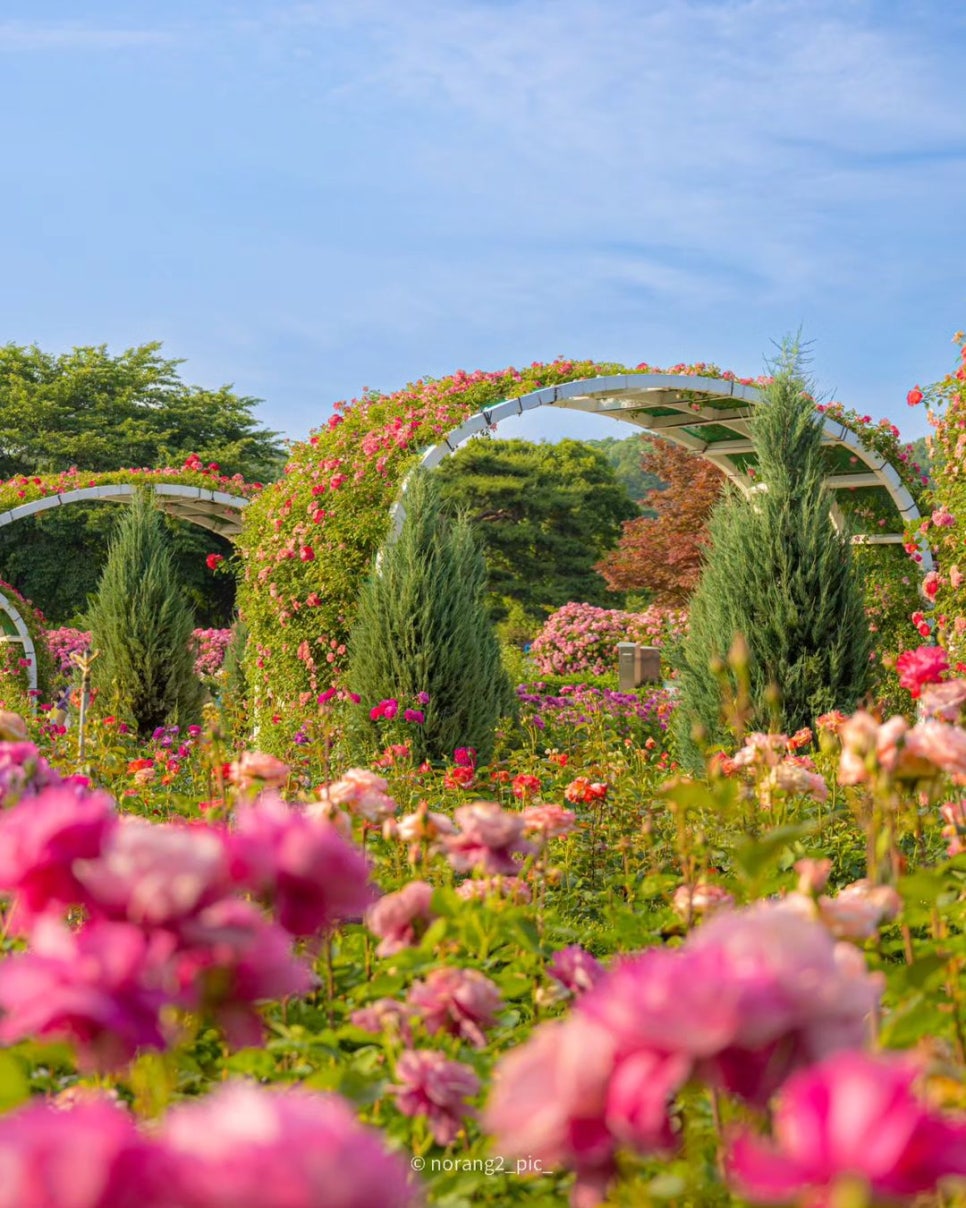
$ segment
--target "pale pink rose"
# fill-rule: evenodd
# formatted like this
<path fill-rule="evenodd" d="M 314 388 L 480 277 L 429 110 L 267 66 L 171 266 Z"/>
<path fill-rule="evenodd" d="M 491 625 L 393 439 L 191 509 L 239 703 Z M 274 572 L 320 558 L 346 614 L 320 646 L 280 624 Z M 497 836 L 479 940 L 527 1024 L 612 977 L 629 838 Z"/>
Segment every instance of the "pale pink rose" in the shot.
<path fill-rule="evenodd" d="M 131 1115 L 101 1094 L 91 1094 L 70 1108 L 54 1106 L 38 1099 L 0 1117 L 0 1208 L 151 1208 L 162 1205 L 163 1184 L 158 1158 L 149 1143 L 137 1132 Z"/>
<path fill-rule="evenodd" d="M 434 916 L 431 906 L 433 887 L 425 881 L 417 880 L 409 883 L 400 890 L 382 897 L 367 912 L 365 920 L 368 927 L 381 941 L 376 950 L 378 956 L 388 956 L 418 942 L 420 936 Z"/>
<path fill-rule="evenodd" d="M 924 718 L 932 717 L 939 720 L 952 723 L 959 722 L 964 704 L 966 704 L 966 679 L 957 679 L 938 684 L 932 684 L 923 688 L 919 703 L 920 715 Z"/>
<path fill-rule="evenodd" d="M 758 786 L 759 796 L 763 804 L 770 804 L 775 791 L 792 795 L 810 795 L 820 802 L 824 802 L 828 796 L 828 789 L 824 779 L 820 774 L 812 772 L 799 764 L 791 761 L 782 761 L 771 768 Z"/>
<path fill-rule="evenodd" d="M 475 1116 L 475 1110 L 465 1102 L 467 1098 L 478 1093 L 481 1084 L 475 1072 L 466 1064 L 449 1060 L 440 1052 L 432 1050 L 407 1050 L 397 1059 L 395 1072 L 398 1085 L 391 1088 L 398 1108 L 406 1116 L 426 1116 L 435 1142 L 443 1147 L 452 1144 L 464 1126 L 464 1121 Z"/>
<path fill-rule="evenodd" d="M 842 785 L 853 785 L 863 783 L 869 779 L 871 765 L 874 765 L 877 737 L 880 723 L 868 712 L 860 710 L 842 722 L 839 728 L 839 736 L 842 746 L 838 779 Z"/>
<path fill-rule="evenodd" d="M 526 881 L 516 876 L 471 877 L 463 881 L 455 890 L 456 895 L 463 900 L 486 900 L 493 897 L 506 899 L 519 904 L 529 903 L 532 899 L 532 891 Z"/>
<path fill-rule="evenodd" d="M 307 803 L 302 810 L 305 817 L 317 822 L 325 822 L 333 826 L 344 839 L 352 840 L 352 822 L 350 817 L 333 803 L 325 799 Z"/>
<path fill-rule="evenodd" d="M 337 1208 L 409 1208 L 418 1199 L 409 1181 L 408 1164 L 387 1150 L 379 1133 L 360 1124 L 349 1104 L 334 1094 L 321 1094 L 295 1088 L 272 1090 L 240 1082 L 225 1084 L 204 1097 L 174 1107 L 163 1120 L 157 1135 L 171 1180 L 172 1200 L 181 1208 Z"/>
<path fill-rule="evenodd" d="M 916 1071 L 908 1061 L 844 1051 L 790 1078 L 775 1114 L 771 1141 L 745 1131 L 733 1142 L 728 1162 L 730 1177 L 742 1195 L 756 1203 L 813 1205 L 817 1208 L 830 1208 L 836 1201 L 836 1185 L 849 1177 L 865 1185 L 876 1203 L 906 1203 L 924 1193 L 933 1192 L 945 1177 L 966 1175 L 966 1125 L 960 1120 L 946 1117 L 922 1103 L 912 1090 Z"/>
<path fill-rule="evenodd" d="M 399 838 L 410 843 L 432 842 L 442 836 L 456 834 L 456 828 L 450 818 L 446 815 L 428 810 L 423 802 L 418 810 L 397 820 L 396 831 Z"/>
<path fill-rule="evenodd" d="M 104 792 L 88 793 L 73 786 L 52 786 L 0 813 L 0 890 L 15 894 L 15 916 L 20 925 L 29 926 L 31 919 L 51 908 L 87 902 L 86 890 L 73 871 L 75 861 L 98 856 L 117 820 L 113 801 Z"/>
<path fill-rule="evenodd" d="M 800 893 L 808 895 L 818 894 L 826 887 L 832 866 L 832 861 L 828 859 L 822 859 L 802 858 L 795 863 L 793 870 L 799 874 L 798 889 Z"/>
<path fill-rule="evenodd" d="M 158 1015 L 167 998 L 161 988 L 164 940 L 150 941 L 140 929 L 128 924 L 96 920 L 75 932 L 51 918 L 38 920 L 33 930 L 30 951 L 7 957 L 0 965 L 0 1043 L 9 1044 L 28 1038 L 69 1040 L 75 1046 L 79 1063 L 85 1070 L 114 1070 L 134 1057 L 141 1047 L 165 1048 Z"/>
<path fill-rule="evenodd" d="M 576 823 L 576 813 L 554 803 L 527 806 L 522 812 L 525 834 L 536 835 L 545 840 L 566 835 L 571 831 Z"/>
<path fill-rule="evenodd" d="M 73 867 L 77 878 L 86 889 L 92 909 L 109 917 L 149 926 L 172 924 L 193 913 L 204 903 L 214 901 L 229 891 L 228 863 L 222 836 L 210 828 L 148 822 L 138 817 L 124 817 L 112 831 L 97 859 L 75 861 Z"/>
<path fill-rule="evenodd" d="M 960 783 L 966 776 L 966 729 L 939 721 L 930 719 L 918 723 L 906 736 L 906 755 L 911 755 L 918 761 L 923 761 L 953 777 L 955 782 Z"/>
<path fill-rule="evenodd" d="M 676 913 L 686 920 L 712 913 L 719 909 L 734 906 L 734 897 L 722 887 L 711 883 L 699 882 L 693 886 L 681 885 L 675 890 L 672 900 L 672 906 Z"/>
<path fill-rule="evenodd" d="M 769 734 L 755 732 L 746 736 L 744 746 L 736 752 L 731 761 L 737 767 L 772 767 L 778 762 L 787 750 L 788 738 L 785 734 Z"/>
<path fill-rule="evenodd" d="M 444 967 L 431 970 L 425 980 L 413 983 L 406 1002 L 419 1012 L 429 1034 L 444 1031 L 460 1036 L 479 1049 L 486 1046 L 484 1031 L 496 1024 L 496 1016 L 504 1004 L 498 988 L 491 980 L 477 970 L 468 968 Z"/>
<path fill-rule="evenodd" d="M 493 1137 L 494 1150 L 507 1158 L 526 1157 L 540 1161 L 544 1170 L 559 1167 L 573 1169 L 577 1175 L 577 1189 L 573 1202 L 592 1204 L 601 1202 L 615 1170 L 616 1141 L 606 1122 L 607 1099 L 615 1064 L 614 1044 L 607 1031 L 577 1013 L 563 1021 L 539 1025 L 524 1044 L 499 1060 L 494 1071 L 491 1095 L 484 1116 L 484 1127 Z"/>
<path fill-rule="evenodd" d="M 291 770 L 290 766 L 270 754 L 256 751 L 245 751 L 240 758 L 229 765 L 228 780 L 243 790 L 254 786 L 281 787 L 289 777 Z"/>
<path fill-rule="evenodd" d="M 296 935 L 309 936 L 330 928 L 342 920 L 361 918 L 374 897 L 367 862 L 361 850 L 347 840 L 329 823 L 311 820 L 275 795 L 267 792 L 236 812 L 235 826 L 228 839 L 232 875 L 237 885 L 250 889 L 272 905 L 282 926 Z"/>
<path fill-rule="evenodd" d="M 946 803 L 940 807 L 940 813 L 943 819 L 947 824 L 941 831 L 942 836 L 948 840 L 947 855 L 951 858 L 966 851 L 966 844 L 963 839 L 966 834 L 966 802 L 961 801 L 953 803 Z"/>
<path fill-rule="evenodd" d="M 845 887 L 834 897 L 822 896 L 818 902 L 819 916 L 836 938 L 862 941 L 873 938 L 881 924 L 897 917 L 902 907 L 902 900 L 893 888 L 885 885 L 873 886 L 868 880 L 862 879 Z"/>
<path fill-rule="evenodd" d="M 407 1045 L 411 1043 L 411 1020 L 419 1014 L 415 1009 L 404 1003 L 390 998 L 381 998 L 365 1007 L 353 1011 L 350 1016 L 351 1023 L 361 1030 L 377 1034 L 384 1032 L 397 1033 Z"/>
<path fill-rule="evenodd" d="M 377 823 L 396 812 L 397 802 L 387 793 L 388 785 L 385 779 L 366 769 L 353 768 L 346 771 L 341 778 L 320 789 L 322 797 L 371 823 Z"/>
<path fill-rule="evenodd" d="M 524 821 L 521 815 L 504 811 L 498 803 L 480 801 L 458 808 L 453 815 L 460 831 L 455 835 L 444 838 L 443 843 L 452 867 L 456 872 L 470 872 L 476 870 L 490 874 L 514 874 L 520 870 L 515 856 L 532 852 L 533 848 L 524 838 Z"/>
<path fill-rule="evenodd" d="M 0 739 L 4 742 L 19 742 L 27 740 L 28 733 L 26 724 L 23 718 L 18 714 L 10 711 L 0 710 Z"/>

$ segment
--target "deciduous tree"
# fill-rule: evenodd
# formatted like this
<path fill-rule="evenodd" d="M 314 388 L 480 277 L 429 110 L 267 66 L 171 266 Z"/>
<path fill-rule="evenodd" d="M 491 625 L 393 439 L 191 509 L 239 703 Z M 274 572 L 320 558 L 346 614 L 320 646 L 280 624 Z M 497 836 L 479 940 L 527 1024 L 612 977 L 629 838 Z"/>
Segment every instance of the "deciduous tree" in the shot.
<path fill-rule="evenodd" d="M 713 464 L 671 442 L 656 439 L 641 460 L 644 471 L 659 478 L 666 485 L 649 491 L 641 503 L 653 514 L 626 520 L 618 545 L 596 566 L 612 591 L 644 592 L 652 603 L 675 607 L 685 604 L 699 581 L 707 540 L 708 519 L 723 490 L 724 476 Z"/>

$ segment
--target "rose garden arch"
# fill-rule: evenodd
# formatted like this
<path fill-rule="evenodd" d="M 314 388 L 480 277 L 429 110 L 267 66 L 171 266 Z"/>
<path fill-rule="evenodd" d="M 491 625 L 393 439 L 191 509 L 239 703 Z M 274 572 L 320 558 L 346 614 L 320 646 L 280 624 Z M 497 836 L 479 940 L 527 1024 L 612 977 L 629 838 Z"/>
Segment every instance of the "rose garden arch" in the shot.
<path fill-rule="evenodd" d="M 651 434 L 673 442 L 710 461 L 745 492 L 753 487 L 754 457 L 749 422 L 762 394 L 756 387 L 732 379 L 660 373 L 629 373 L 567 382 L 503 401 L 470 417 L 423 453 L 419 465 L 430 470 L 474 436 L 484 433 L 501 421 L 546 406 L 604 416 L 631 424 Z M 823 424 L 823 439 L 829 467 L 827 483 L 834 493 L 833 521 L 841 528 L 856 491 L 870 492 L 893 513 L 893 522 L 874 532 L 857 532 L 852 541 L 868 544 L 903 544 L 905 524 L 920 518 L 919 508 L 896 470 L 885 457 L 867 447 L 850 427 L 831 419 Z M 404 518 L 404 486 L 393 511 L 393 528 L 398 532 Z M 932 553 L 926 545 L 922 551 L 924 569 L 932 569 Z"/>
<path fill-rule="evenodd" d="M 342 668 L 359 588 L 383 542 L 402 524 L 406 475 L 416 463 L 431 469 L 468 439 L 484 434 L 497 423 L 543 406 L 608 416 L 669 439 L 712 461 L 745 490 L 753 488 L 754 453 L 748 424 L 763 397 L 756 383 L 701 364 L 664 370 L 561 359 L 552 363 L 419 379 L 390 394 L 366 391 L 350 402 L 336 404 L 333 414 L 305 441 L 292 445 L 284 476 L 264 489 L 247 512 L 239 544 L 244 574 L 239 599 L 250 633 L 245 662 L 257 724 L 281 727 L 290 708 L 299 708 L 333 683 Z M 835 404 L 822 420 L 829 482 L 834 495 L 833 517 L 867 545 L 866 562 L 900 563 L 904 528 L 920 516 L 916 501 L 918 478 L 904 458 L 892 424 L 873 428 Z M 931 566 L 930 553 L 923 547 L 923 568 Z"/>
<path fill-rule="evenodd" d="M 241 514 L 250 501 L 242 496 L 180 483 L 151 480 L 138 485 L 127 483 L 106 483 L 63 491 L 21 504 L 0 513 L 0 528 L 49 509 L 81 502 L 100 502 L 127 503 L 138 489 L 147 488 L 154 493 L 162 510 L 169 515 L 204 528 L 233 541 L 241 531 Z M 0 591 L 0 640 L 22 646 L 24 659 L 29 660 L 28 681 L 30 690 L 37 690 L 37 661 L 34 641 L 21 611 L 8 596 Z"/>

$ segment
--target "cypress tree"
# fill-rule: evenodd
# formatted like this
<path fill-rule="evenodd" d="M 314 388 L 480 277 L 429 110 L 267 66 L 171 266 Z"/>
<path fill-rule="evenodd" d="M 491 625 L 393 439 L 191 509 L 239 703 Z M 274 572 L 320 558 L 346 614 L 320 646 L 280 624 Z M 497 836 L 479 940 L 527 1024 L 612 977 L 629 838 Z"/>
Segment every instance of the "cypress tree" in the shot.
<path fill-rule="evenodd" d="M 482 552 L 465 515 L 450 520 L 441 515 L 439 489 L 431 475 L 421 471 L 411 476 L 405 495 L 405 518 L 400 535 L 384 547 L 361 593 L 356 619 L 350 636 L 347 684 L 369 705 L 391 697 L 407 705 L 421 693 L 428 694 L 423 725 L 411 724 L 406 730 L 415 758 L 439 761 L 449 758 L 457 746 L 474 747 L 483 762 L 492 754 L 496 724 L 513 703 L 512 686 L 502 665 L 498 640 L 486 604 L 487 569 Z M 379 732 L 366 720 L 361 721 L 364 736 L 372 743 Z"/>
<path fill-rule="evenodd" d="M 149 491 L 138 491 L 118 524 L 99 585 L 88 610 L 87 625 L 92 633 L 92 649 L 100 652 L 92 667 L 92 682 L 105 696 L 118 698 L 119 707 L 130 714 L 141 737 L 149 736 L 158 726 L 197 721 L 204 690 L 194 672 L 190 640 L 195 621 L 176 577 L 160 511 Z"/>
<path fill-rule="evenodd" d="M 825 484 L 822 431 L 809 383 L 803 376 L 798 346 L 787 344 L 750 426 L 758 464 L 758 488 L 746 495 L 733 488 L 712 515 L 705 569 L 691 602 L 689 634 L 681 650 L 681 690 L 678 726 L 684 752 L 693 765 L 699 757 L 690 735 L 694 727 L 711 743 L 727 743 L 728 737 L 722 718 L 722 690 L 737 692 L 736 672 L 726 662 L 736 635 L 744 637 L 748 652 L 750 726 L 763 729 L 774 719 L 789 735 L 832 708 L 853 709 L 868 687 L 870 639 L 860 581 L 853 563 L 848 534 L 837 531 L 831 519 L 832 496 Z"/>

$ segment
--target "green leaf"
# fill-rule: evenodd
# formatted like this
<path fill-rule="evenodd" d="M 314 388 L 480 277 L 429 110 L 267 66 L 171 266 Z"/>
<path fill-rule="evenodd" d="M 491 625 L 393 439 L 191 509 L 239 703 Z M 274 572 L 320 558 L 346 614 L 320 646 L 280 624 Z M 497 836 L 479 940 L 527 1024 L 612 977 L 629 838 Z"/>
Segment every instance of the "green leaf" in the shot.
<path fill-rule="evenodd" d="M 8 1051 L 0 1051 L 0 1111 L 6 1111 L 29 1099 L 30 1089 L 28 1079 L 22 1063 Z"/>
<path fill-rule="evenodd" d="M 734 849 L 734 858 L 737 865 L 747 878 L 756 879 L 771 863 L 777 863 L 779 857 L 786 847 L 798 840 L 814 833 L 818 827 L 817 820 L 788 825 L 774 829 L 758 839 L 745 838 L 736 843 Z"/>

